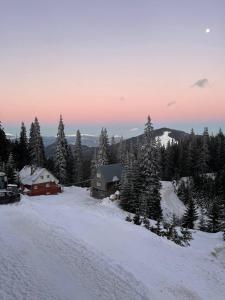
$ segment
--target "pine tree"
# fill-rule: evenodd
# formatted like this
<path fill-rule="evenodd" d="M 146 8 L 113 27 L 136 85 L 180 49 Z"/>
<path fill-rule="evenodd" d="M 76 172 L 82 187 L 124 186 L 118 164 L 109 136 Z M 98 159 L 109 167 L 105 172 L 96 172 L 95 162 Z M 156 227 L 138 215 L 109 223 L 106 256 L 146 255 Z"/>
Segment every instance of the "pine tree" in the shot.
<path fill-rule="evenodd" d="M 188 189 L 188 199 L 189 199 L 186 210 L 183 217 L 183 226 L 186 228 L 192 229 L 194 228 L 194 224 L 197 219 L 198 219 L 198 215 L 196 207 L 193 199 L 192 196 L 190 189 Z"/>
<path fill-rule="evenodd" d="M 116 163 L 117 163 L 117 147 L 116 143 L 115 138 L 113 135 L 111 139 L 110 152 L 110 156 L 109 160 L 111 164 Z"/>
<path fill-rule="evenodd" d="M 74 154 L 74 181 L 76 185 L 82 186 L 83 176 L 83 161 L 82 154 L 81 139 L 81 135 L 79 130 L 77 130 L 76 137 L 75 147 Z"/>
<path fill-rule="evenodd" d="M 8 151 L 9 143 L 6 137 L 6 135 L 4 129 L 1 124 L 1 120 L 0 122 L 0 157 L 2 161 L 2 162 L 6 162 L 7 160 L 8 155 Z"/>
<path fill-rule="evenodd" d="M 153 218 L 151 219 L 159 220 L 162 218 L 161 199 L 160 191 L 161 185 L 159 177 L 159 158 L 155 138 L 153 138 L 153 128 L 150 117 L 149 115 L 147 122 L 145 126 L 144 135 L 144 144 L 142 148 L 141 161 L 142 177 L 143 183 L 141 195 L 141 212 L 144 217 Z"/>
<path fill-rule="evenodd" d="M 15 164 L 13 156 L 12 152 L 11 154 L 10 152 L 8 160 L 6 164 L 6 172 L 7 178 L 9 183 L 14 184 L 17 182 L 17 177 L 16 173 Z"/>
<path fill-rule="evenodd" d="M 121 137 L 118 148 L 117 157 L 117 161 L 121 163 L 121 164 L 125 164 L 124 163 L 126 159 L 126 145 L 124 139 L 123 141 L 123 137 Z"/>
<path fill-rule="evenodd" d="M 18 144 L 17 158 L 18 162 L 18 166 L 19 170 L 23 168 L 25 165 L 29 165 L 30 161 L 30 156 L 28 142 L 26 130 L 26 128 L 23 122 L 22 121 L 21 127 L 20 136 Z"/>
<path fill-rule="evenodd" d="M 201 207 L 200 211 L 199 224 L 199 229 L 202 231 L 207 231 L 207 226 L 206 217 L 206 213 L 204 209 L 204 208 Z"/>
<path fill-rule="evenodd" d="M 223 227 L 224 223 L 223 208 L 224 210 L 223 204 L 220 198 L 220 197 L 216 196 L 218 197 L 214 197 L 211 207 L 209 211 L 208 218 L 208 223 L 207 221 L 208 229 L 209 231 L 214 233 L 220 231 Z"/>
<path fill-rule="evenodd" d="M 105 165 L 109 164 L 109 145 L 107 131 L 105 128 L 102 128 L 101 133 L 99 139 L 99 146 L 97 156 L 97 166 Z"/>
<path fill-rule="evenodd" d="M 40 132 L 40 126 L 37 118 L 36 116 L 34 122 L 32 122 L 30 130 L 29 149 L 30 154 L 31 164 L 35 166 L 36 167 L 43 167 L 45 163 L 45 157 L 43 141 Z"/>
<path fill-rule="evenodd" d="M 55 168 L 56 174 L 60 182 L 63 184 L 67 183 L 68 177 L 68 167 L 67 163 L 68 157 L 68 147 L 64 131 L 64 126 L 62 117 L 60 114 L 60 119 L 58 129 L 56 144 L 55 161 Z"/>
<path fill-rule="evenodd" d="M 126 211 L 134 213 L 133 201 L 133 191 L 132 172 L 131 164 L 130 159 L 128 151 L 126 155 L 126 160 L 122 171 L 120 187 L 120 206 Z"/>
<path fill-rule="evenodd" d="M 207 126 L 204 130 L 202 140 L 202 146 L 200 154 L 199 163 L 199 170 L 201 174 L 204 174 L 209 171 L 209 158 L 210 160 L 209 153 L 209 145 L 208 147 L 209 139 L 208 129 Z"/>

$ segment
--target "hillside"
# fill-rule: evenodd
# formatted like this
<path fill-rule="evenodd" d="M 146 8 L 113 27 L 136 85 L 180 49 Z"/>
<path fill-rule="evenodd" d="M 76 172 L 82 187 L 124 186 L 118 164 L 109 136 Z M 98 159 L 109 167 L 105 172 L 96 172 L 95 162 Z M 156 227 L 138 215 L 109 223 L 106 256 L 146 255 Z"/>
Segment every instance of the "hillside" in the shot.
<path fill-rule="evenodd" d="M 162 144 L 166 146 L 168 141 L 170 140 L 170 143 L 173 139 L 176 143 L 180 140 L 189 136 L 189 134 L 183 131 L 173 129 L 165 128 L 159 128 L 161 129 L 157 129 L 153 130 L 153 136 L 156 137 L 162 137 L 161 142 L 162 140 Z M 98 147 L 98 143 L 99 137 L 97 136 L 82 135 L 82 144 L 84 156 L 85 158 L 89 159 L 89 157 L 93 155 L 94 151 L 94 147 Z M 45 148 L 46 156 L 51 158 L 54 154 L 56 146 L 56 138 L 54 137 L 43 137 L 44 145 L 45 143 Z M 124 143 L 128 145 L 131 141 L 135 143 L 137 142 L 137 138 L 141 143 L 143 138 L 143 134 L 138 136 L 126 139 L 124 139 Z M 73 151 L 75 140 L 75 136 L 67 136 L 67 140 Z M 120 139 L 118 137 L 114 140 L 118 143 Z"/>
<path fill-rule="evenodd" d="M 225 249 L 221 233 L 215 234 L 202 233 L 197 231 L 193 233 L 194 239 L 189 248 L 182 248 L 169 241 L 159 237 L 143 228 L 124 221 L 126 214 L 113 203 L 107 199 L 101 201 L 93 199 L 85 189 L 72 187 L 65 189 L 64 193 L 57 196 L 42 196 L 30 198 L 24 195 L 20 204 L 0 206 L 0 260 L 0 299 L 9 300 L 20 300 L 24 299 L 41 300 L 128 300 L 161 300 L 184 299 L 201 300 L 214 299 L 221 300 L 225 298 L 224 280 L 225 276 Z M 162 197 L 166 207 L 172 207 L 174 199 L 170 183 L 163 183 Z"/>

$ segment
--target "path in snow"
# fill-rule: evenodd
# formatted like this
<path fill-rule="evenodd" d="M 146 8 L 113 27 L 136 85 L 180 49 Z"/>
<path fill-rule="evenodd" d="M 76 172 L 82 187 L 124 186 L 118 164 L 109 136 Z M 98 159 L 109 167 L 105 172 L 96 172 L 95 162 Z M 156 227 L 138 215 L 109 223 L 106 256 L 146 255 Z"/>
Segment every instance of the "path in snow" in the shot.
<path fill-rule="evenodd" d="M 212 299 L 221 300 L 225 299 L 225 271 L 223 262 L 225 258 L 225 248 L 221 233 L 215 234 L 202 233 L 198 231 L 193 234 L 194 238 L 190 247 L 182 248 L 169 241 L 154 234 L 144 228 L 132 224 L 124 220 L 127 214 L 108 199 L 101 201 L 91 198 L 85 188 L 65 188 L 65 192 L 57 196 L 23 197 L 21 202 L 14 205 L 0 206 L 0 300 L 132 300 L 208 300 Z M 175 196 L 171 183 L 162 182 L 163 207 L 172 211 L 182 203 Z"/>
<path fill-rule="evenodd" d="M 4 233 L 4 238 L 0 237 L 0 299 L 3 300 L 66 300 L 101 300 L 99 299 L 109 300 L 122 299 L 127 300 L 138 299 L 142 300 L 149 299 L 146 295 L 144 286 L 131 275 L 119 266 L 109 262 L 101 255 L 101 256 L 87 248 L 80 240 L 71 239 L 64 229 L 49 225 L 39 219 L 33 214 L 27 215 L 20 212 L 20 214 L 11 214 L 1 218 L 1 233 Z M 6 226 L 9 215 L 11 219 L 10 226 Z"/>

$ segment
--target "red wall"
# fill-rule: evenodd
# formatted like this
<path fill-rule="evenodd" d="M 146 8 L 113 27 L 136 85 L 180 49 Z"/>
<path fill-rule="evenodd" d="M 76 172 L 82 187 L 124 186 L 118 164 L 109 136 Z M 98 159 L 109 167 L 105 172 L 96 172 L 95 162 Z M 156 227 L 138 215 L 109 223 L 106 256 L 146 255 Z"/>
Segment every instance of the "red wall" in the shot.
<path fill-rule="evenodd" d="M 30 196 L 47 195 L 56 194 L 61 192 L 61 187 L 54 182 L 49 182 L 45 183 L 35 184 L 31 186 L 23 186 L 26 188 L 30 190 L 27 194 Z M 47 185 L 49 186 L 46 186 Z M 38 188 L 35 188 L 36 187 Z"/>

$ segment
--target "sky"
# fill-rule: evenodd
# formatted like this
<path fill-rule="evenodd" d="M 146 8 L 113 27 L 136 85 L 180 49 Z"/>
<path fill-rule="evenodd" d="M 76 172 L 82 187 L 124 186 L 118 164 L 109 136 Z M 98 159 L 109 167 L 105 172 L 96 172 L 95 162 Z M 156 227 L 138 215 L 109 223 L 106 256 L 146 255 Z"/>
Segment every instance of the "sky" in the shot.
<path fill-rule="evenodd" d="M 22 120 L 28 127 L 36 115 L 40 122 L 43 135 L 55 135 L 60 114 L 62 114 L 67 133 L 74 133 L 79 127 L 82 133 L 98 134 L 102 126 L 107 127 L 110 133 L 129 136 L 141 133 L 147 116 L 149 113 L 156 128 L 164 126 L 189 131 L 192 127 L 200 133 L 206 125 L 210 131 L 217 131 L 220 127 L 225 130 L 225 0 L 70 0 L 6 0 L 0 0 L 0 118 L 6 131 L 17 134 Z"/>

